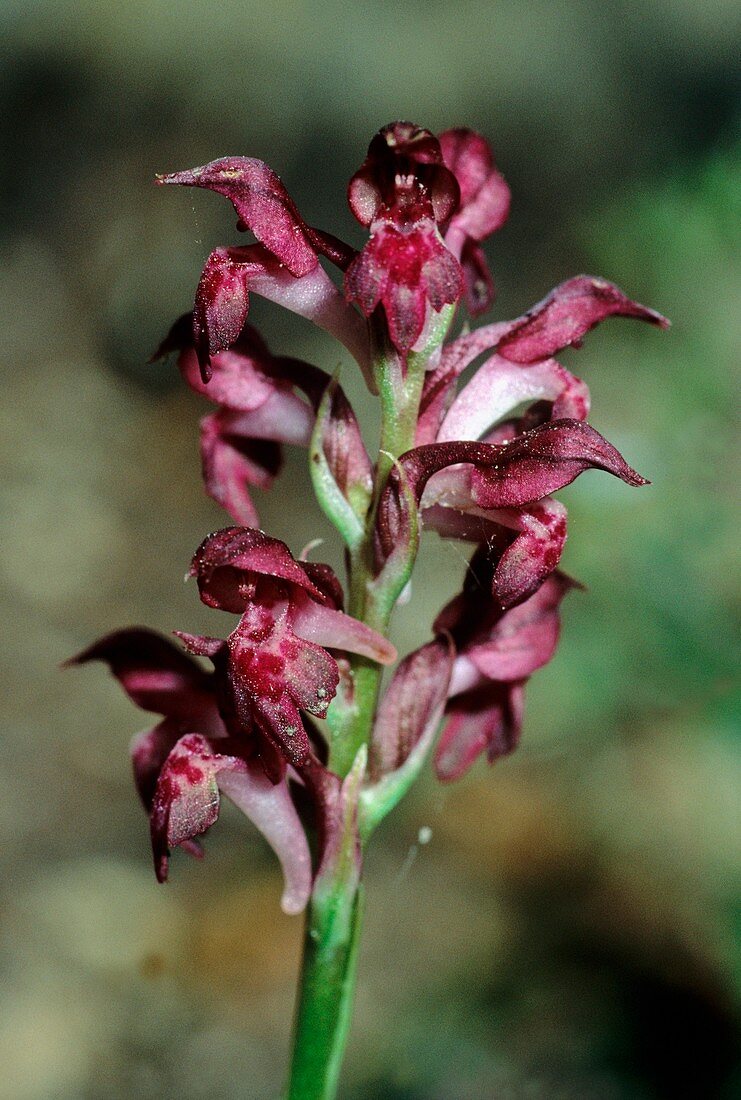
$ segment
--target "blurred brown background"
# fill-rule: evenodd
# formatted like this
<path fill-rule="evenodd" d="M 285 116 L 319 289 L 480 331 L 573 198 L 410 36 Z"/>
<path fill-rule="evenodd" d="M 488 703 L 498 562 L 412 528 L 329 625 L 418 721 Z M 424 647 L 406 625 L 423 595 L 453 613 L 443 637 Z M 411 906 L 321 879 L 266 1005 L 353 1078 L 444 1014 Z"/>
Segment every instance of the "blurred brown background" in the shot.
<path fill-rule="evenodd" d="M 9 0 L 2 8 L 2 219 L 4 546 L 1 561 L 5 615 L 1 934 L 0 1095 L 9 1100 L 277 1098 L 285 1067 L 301 923 L 279 915 L 277 870 L 261 839 L 228 808 L 209 839 L 203 865 L 176 857 L 171 884 L 157 888 L 150 867 L 146 824 L 130 783 L 127 740 L 146 723 L 99 668 L 59 673 L 57 663 L 101 633 L 130 623 L 219 633 L 219 625 L 181 580 L 193 548 L 226 518 L 201 492 L 195 430 L 202 404 L 183 389 L 172 365 L 146 366 L 149 352 L 190 301 L 203 259 L 213 246 L 237 240 L 229 204 L 208 194 L 163 192 L 150 185 L 154 172 L 188 167 L 231 152 L 263 157 L 280 173 L 309 221 L 359 241 L 343 197 L 346 183 L 378 126 L 405 116 L 435 130 L 466 124 L 486 133 L 514 190 L 512 219 L 488 250 L 501 294 L 491 317 L 512 317 L 579 270 L 603 275 L 674 320 L 669 335 L 613 320 L 564 360 L 592 386 L 594 423 L 653 484 L 640 492 L 590 473 L 563 494 L 573 517 L 564 566 L 589 586 L 566 602 L 560 654 L 530 685 L 525 742 L 516 757 L 443 790 L 428 779 L 386 825 L 369 857 L 367 932 L 343 1097 L 393 1100 L 730 1098 L 741 1093 L 737 1066 L 739 822 L 738 745 L 732 726 L 734 535 L 731 519 L 731 347 L 737 345 L 739 292 L 739 8 L 728 0 L 692 0 L 439 3 L 185 2 Z M 296 550 L 329 527 L 308 503 L 304 454 L 293 454 L 274 496 L 257 501 L 264 526 Z M 406 649 L 463 576 L 463 553 L 429 538 L 411 606 L 398 619 L 397 642 Z M 273 346 L 334 369 L 340 356 L 332 343 L 257 301 L 252 312 Z M 343 378 L 353 395 L 363 394 L 349 367 Z"/>

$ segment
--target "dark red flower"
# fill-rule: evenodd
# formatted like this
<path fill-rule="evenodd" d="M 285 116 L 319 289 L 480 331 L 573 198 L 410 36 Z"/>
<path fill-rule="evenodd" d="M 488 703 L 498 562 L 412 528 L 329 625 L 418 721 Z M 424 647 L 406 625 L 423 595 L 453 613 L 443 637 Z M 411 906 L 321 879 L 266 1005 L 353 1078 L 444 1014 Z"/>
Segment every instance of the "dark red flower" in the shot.
<path fill-rule="evenodd" d="M 370 227 L 384 209 L 392 209 L 398 202 L 407 203 L 411 196 L 427 209 L 437 224 L 445 222 L 457 207 L 460 196 L 458 183 L 454 175 L 445 164 L 440 141 L 429 131 L 407 122 L 395 122 L 381 129 L 371 141 L 365 162 L 352 178 L 348 187 L 348 200 L 351 210 L 362 226 Z"/>
<path fill-rule="evenodd" d="M 191 572 L 197 579 L 202 599 L 208 606 L 241 614 L 240 623 L 215 655 L 226 662 L 232 705 L 240 723 L 254 723 L 279 748 L 289 762 L 297 766 L 308 760 L 312 744 L 299 712 L 303 710 L 323 719 L 338 687 L 339 676 L 337 661 L 326 650 L 357 653 L 385 665 L 396 659 L 395 647 L 375 631 L 338 608 L 338 583 L 329 567 L 297 562 L 283 543 L 256 530 L 232 527 L 208 536 L 194 557 Z M 187 638 L 187 644 L 202 653 L 204 640 Z"/>
<path fill-rule="evenodd" d="M 405 355 L 421 337 L 430 309 L 437 312 L 459 300 L 463 289 L 461 266 L 440 237 L 438 225 L 448 219 L 457 206 L 459 191 L 454 175 L 444 165 L 439 142 L 430 132 L 406 123 L 394 123 L 380 131 L 371 142 L 366 161 L 351 180 L 348 193 L 351 209 L 361 224 L 370 228 L 371 239 L 345 272 L 345 292 L 348 300 L 356 302 L 367 317 L 382 303 L 392 344 Z"/>
<path fill-rule="evenodd" d="M 586 385 L 551 358 L 570 345 L 580 346 L 582 339 L 592 327 L 611 316 L 633 317 L 664 328 L 670 323 L 659 314 L 631 300 L 616 286 L 596 277 L 578 276 L 559 285 L 540 303 L 515 321 L 493 323 L 457 338 L 445 347 L 437 367 L 427 375 L 422 397 L 417 435 L 418 444 L 444 439 L 476 439 L 524 400 L 547 400 L 556 403 L 552 415 L 583 419 L 589 411 L 589 397 Z M 494 353 L 456 396 L 455 389 L 459 376 L 474 360 L 486 351 Z M 518 364 L 522 374 L 507 364 Z"/>
<path fill-rule="evenodd" d="M 311 890 L 311 863 L 306 837 L 295 809 L 285 779 L 273 783 L 266 773 L 266 745 L 251 736 L 252 725 L 244 727 L 238 736 L 230 736 L 222 714 L 221 697 L 225 687 L 216 673 L 209 673 L 168 640 L 146 629 L 129 629 L 106 636 L 70 661 L 79 665 L 96 659 L 106 662 L 130 698 L 143 709 L 163 714 L 163 721 L 134 739 L 131 750 L 136 785 L 150 819 L 156 875 L 161 882 L 167 879 L 169 849 L 178 846 L 197 856 L 202 853 L 195 839 L 217 820 L 220 792 L 225 794 L 247 815 L 273 847 L 284 869 L 285 887 L 282 903 L 286 912 L 299 912 L 304 906 Z"/>
<path fill-rule="evenodd" d="M 500 568 L 494 572 L 494 594 L 502 607 L 529 596 L 558 563 L 566 535 L 565 510 L 548 495 L 565 486 L 588 468 L 603 469 L 633 486 L 647 483 L 629 467 L 617 450 L 590 426 L 573 418 L 548 421 L 499 444 L 461 440 L 418 447 L 402 455 L 379 502 L 378 531 L 382 557 L 392 553 L 407 524 L 403 494 L 406 486 L 420 507 L 423 522 L 448 536 L 486 541 L 492 553 L 498 553 Z"/>
<path fill-rule="evenodd" d="M 203 381 L 192 339 L 190 314 L 179 318 L 153 358 L 177 351 L 180 372 L 191 389 L 219 405 L 218 410 L 201 420 L 201 457 L 206 491 L 239 523 L 254 527 L 260 522 L 250 494 L 250 488 L 269 489 L 282 464 L 282 444 L 309 445 L 317 412 L 327 387 L 332 383 L 332 417 L 323 437 L 328 465 L 340 476 L 343 463 L 347 474 L 367 482 L 370 477 L 370 464 L 353 411 L 340 387 L 323 370 L 297 359 L 273 356 L 255 329 L 246 324 L 234 346 L 213 357 L 209 382 Z"/>
<path fill-rule="evenodd" d="M 279 178 L 266 164 L 253 158 L 227 157 L 195 169 L 158 176 L 158 183 L 202 187 L 219 193 L 230 199 L 238 215 L 238 229 L 251 230 L 259 244 L 238 248 L 218 248 L 209 255 L 197 289 L 193 315 L 193 338 L 204 381 L 210 378 L 211 357 L 229 348 L 239 336 L 249 311 L 249 292 L 254 291 L 303 316 L 329 331 L 349 349 L 370 381 L 368 339 L 360 318 L 347 304 L 319 264 L 319 254 L 345 269 L 355 254 L 354 250 L 333 236 L 306 225 Z"/>
<path fill-rule="evenodd" d="M 550 660 L 556 648 L 560 626 L 558 608 L 563 597 L 575 583 L 561 573 L 553 573 L 529 599 L 515 607 L 503 611 L 491 597 L 492 564 L 480 550 L 472 561 L 462 594 L 441 612 L 433 628 L 450 630 L 458 653 L 454 664 L 446 710 L 446 721 L 435 755 L 435 767 L 439 778 L 447 781 L 459 778 L 482 753 L 486 752 L 490 762 L 513 751 L 520 737 L 525 683 L 531 674 Z"/>

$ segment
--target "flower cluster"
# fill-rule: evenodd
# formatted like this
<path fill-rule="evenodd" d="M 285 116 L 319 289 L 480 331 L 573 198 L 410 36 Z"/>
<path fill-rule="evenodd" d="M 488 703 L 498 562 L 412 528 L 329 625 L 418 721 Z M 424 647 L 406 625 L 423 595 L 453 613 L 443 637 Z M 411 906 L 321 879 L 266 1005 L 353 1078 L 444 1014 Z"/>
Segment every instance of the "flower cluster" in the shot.
<path fill-rule="evenodd" d="M 602 279 L 582 275 L 563 283 L 521 317 L 452 335 L 459 305 L 474 317 L 491 305 L 494 290 L 482 244 L 507 218 L 511 196 L 484 137 L 463 128 L 436 135 L 399 121 L 378 132 L 347 189 L 350 209 L 369 237 L 360 251 L 306 222 L 275 172 L 259 160 L 230 156 L 196 169 L 159 177 L 159 183 L 208 188 L 228 198 L 254 243 L 215 249 L 205 263 L 192 312 L 176 323 L 157 354 L 175 353 L 185 383 L 217 406 L 200 423 L 204 487 L 235 522 L 202 542 L 190 567 L 205 605 L 240 617 L 226 638 L 177 633 L 183 648 L 145 629 L 120 630 L 83 651 L 75 661 L 104 660 L 134 702 L 162 719 L 134 740 L 132 751 L 136 784 L 150 818 L 157 877 L 165 880 L 172 847 L 199 854 L 197 838 L 216 820 L 222 793 L 238 805 L 271 842 L 285 870 L 285 910 L 298 912 L 341 850 L 359 875 L 360 853 L 372 825 L 398 801 L 431 752 L 440 779 L 458 779 L 482 753 L 491 761 L 514 750 L 520 736 L 525 682 L 555 653 L 562 597 L 576 584 L 557 569 L 566 537 L 566 509 L 552 495 L 589 469 L 604 470 L 632 486 L 646 483 L 588 422 L 589 392 L 555 357 L 611 315 L 636 318 L 663 327 L 666 320 Z M 345 541 L 349 571 L 349 614 L 341 583 L 328 566 L 293 556 L 285 544 L 261 532 L 251 489 L 268 489 L 279 472 L 283 444 L 306 446 L 315 496 Z M 374 462 L 368 454 L 354 411 L 336 379 L 303 361 L 274 355 L 247 321 L 250 292 L 273 300 L 325 329 L 349 349 L 383 408 L 382 445 Z M 401 662 L 378 702 L 379 669 L 397 658 L 386 636 L 390 613 L 408 582 L 423 529 L 472 544 L 473 552 L 461 593 L 440 612 L 422 646 Z M 479 368 L 460 386 L 461 374 L 479 358 Z M 313 857 L 306 835 L 318 834 Z"/>

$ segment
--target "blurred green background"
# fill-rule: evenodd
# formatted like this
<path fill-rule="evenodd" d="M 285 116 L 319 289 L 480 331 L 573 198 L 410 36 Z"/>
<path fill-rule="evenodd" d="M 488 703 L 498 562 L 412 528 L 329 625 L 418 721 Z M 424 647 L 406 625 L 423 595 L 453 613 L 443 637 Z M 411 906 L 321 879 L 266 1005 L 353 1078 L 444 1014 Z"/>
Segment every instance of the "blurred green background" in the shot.
<path fill-rule="evenodd" d="M 401 117 L 437 130 L 467 124 L 487 134 L 513 190 L 512 218 L 487 249 L 500 291 L 492 318 L 512 317 L 580 270 L 605 276 L 674 320 L 669 334 L 612 320 L 564 359 L 593 389 L 593 422 L 653 484 L 640 492 L 593 473 L 565 491 L 572 533 L 563 564 L 589 587 L 566 601 L 560 653 L 530 684 L 524 744 L 515 757 L 442 790 L 429 778 L 385 826 L 368 860 L 368 920 L 343 1097 L 393 1100 L 730 1098 L 741 1094 L 737 1065 L 739 993 L 739 758 L 732 717 L 734 567 L 731 350 L 739 335 L 739 7 L 727 0 L 437 2 L 298 3 L 6 0 L 2 8 L 2 220 L 4 543 L 0 564 L 5 615 L 1 930 L 0 1095 L 9 1100 L 277 1098 L 285 1069 L 301 923 L 278 912 L 279 883 L 271 854 L 243 819 L 225 809 L 202 865 L 176 857 L 170 885 L 154 884 L 145 821 L 130 783 L 127 740 L 146 723 L 99 668 L 60 673 L 56 664 L 104 631 L 131 623 L 218 633 L 220 625 L 181 580 L 193 548 L 226 518 L 201 492 L 195 432 L 202 404 L 182 387 L 172 364 L 150 368 L 145 360 L 175 317 L 189 306 L 202 262 L 211 247 L 236 240 L 231 208 L 208 194 L 156 190 L 151 176 L 231 153 L 263 157 L 280 173 L 309 221 L 359 242 L 343 193 L 376 128 Z M 330 530 L 308 501 L 304 454 L 292 454 L 275 494 L 257 501 L 264 527 L 298 549 Z M 397 642 L 407 650 L 464 574 L 464 553 L 429 536 L 411 606 L 398 617 Z M 258 301 L 252 312 L 275 348 L 336 368 L 336 346 Z M 349 367 L 343 378 L 353 395 L 363 394 Z"/>

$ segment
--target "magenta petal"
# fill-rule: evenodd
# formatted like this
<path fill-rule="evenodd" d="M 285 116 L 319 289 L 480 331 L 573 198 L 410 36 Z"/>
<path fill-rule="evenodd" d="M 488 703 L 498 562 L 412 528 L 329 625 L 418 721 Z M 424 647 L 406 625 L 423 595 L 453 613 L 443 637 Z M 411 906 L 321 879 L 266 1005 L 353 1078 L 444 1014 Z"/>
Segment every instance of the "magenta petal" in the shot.
<path fill-rule="evenodd" d="M 486 630 L 482 639 L 475 639 L 465 648 L 465 655 L 486 679 L 505 681 L 522 680 L 547 663 L 555 653 L 559 632 L 559 606 L 565 594 L 574 586 L 572 581 L 563 574 L 554 574 L 548 578 L 529 599 L 505 612 L 494 625 Z"/>
<path fill-rule="evenodd" d="M 277 174 L 259 159 L 240 157 L 224 157 L 198 168 L 158 177 L 160 183 L 202 187 L 218 192 L 231 201 L 240 220 L 240 228 L 249 228 L 263 245 L 284 264 L 294 276 L 305 275 L 317 265 L 318 261 L 304 222 Z"/>
<path fill-rule="evenodd" d="M 189 734 L 182 738 L 170 752 L 160 772 L 151 808 L 150 824 L 156 876 L 161 883 L 167 880 L 170 848 L 190 841 L 208 829 L 217 820 L 219 808 L 219 795 L 215 777 L 214 756 L 208 741 L 197 734 Z"/>
<path fill-rule="evenodd" d="M 183 723 L 172 719 L 165 719 L 154 727 L 137 735 L 131 743 L 130 750 L 135 784 L 142 803 L 147 811 L 151 809 L 158 778 L 163 764 L 174 746 L 183 734 Z"/>
<path fill-rule="evenodd" d="M 220 405 L 235 410 L 249 411 L 260 408 L 271 396 L 279 384 L 264 369 L 271 361 L 271 357 L 267 351 L 252 353 L 248 351 L 252 329 L 246 325 L 239 339 L 239 346 L 213 355 L 211 361 L 211 377 L 208 383 L 203 382 L 196 354 L 190 345 L 182 350 L 178 360 L 178 366 L 183 377 L 192 390 Z"/>
<path fill-rule="evenodd" d="M 558 566 L 566 539 L 566 510 L 562 504 L 549 498 L 545 498 L 535 504 L 509 513 L 508 524 L 515 526 L 519 533 L 502 554 L 493 575 L 493 593 L 503 608 L 509 607 L 531 596 L 546 578 Z M 498 512 L 499 518 L 504 518 L 503 512 Z"/>
<path fill-rule="evenodd" d="M 224 769 L 218 773 L 219 788 L 252 822 L 263 835 L 276 854 L 282 866 L 285 884 L 281 902 L 282 910 L 291 916 L 303 912 L 311 892 L 312 880 L 311 859 L 306 835 L 291 798 L 286 781 L 273 785 L 260 766 L 251 766 L 249 761 L 245 768 Z"/>
<path fill-rule="evenodd" d="M 554 402 L 553 417 L 584 420 L 589 413 L 589 394 L 586 385 L 555 361 L 551 360 L 525 367 L 512 363 L 495 354 L 482 365 L 468 384 L 464 386 L 452 404 L 437 435 L 440 442 L 464 439 L 477 439 L 494 424 L 509 414 L 521 403 L 542 400 Z"/>
<path fill-rule="evenodd" d="M 220 805 L 219 790 L 228 796 L 255 825 L 274 849 L 283 867 L 285 883 L 282 905 L 286 912 L 297 913 L 304 908 L 311 889 L 311 861 L 306 837 L 285 783 L 271 784 L 259 762 L 217 753 L 205 738 L 190 733 L 177 742 L 164 763 L 156 789 L 151 814 L 151 828 L 156 871 L 159 881 L 166 881 L 168 870 L 168 851 L 175 846 L 190 847 L 194 838 L 207 830 L 217 819 Z"/>
<path fill-rule="evenodd" d="M 453 781 L 461 777 L 485 750 L 490 762 L 514 751 L 520 738 L 524 697 L 523 685 L 493 683 L 477 691 L 453 700 L 449 706 L 449 718 L 443 731 L 435 754 L 434 765 L 439 779 L 446 782 Z"/>
<path fill-rule="evenodd" d="M 375 135 L 370 144 L 366 160 L 352 178 L 348 188 L 348 199 L 351 210 L 360 223 L 365 226 L 371 225 L 383 207 L 390 208 L 403 203 L 409 192 L 421 197 L 427 203 L 437 222 L 444 222 L 454 211 L 459 199 L 459 188 L 453 173 L 443 165 L 443 157 L 438 139 L 429 131 L 408 122 L 395 122 L 386 126 Z"/>
<path fill-rule="evenodd" d="M 337 689 L 339 674 L 336 662 L 322 647 L 297 635 L 289 622 L 287 605 L 268 607 L 255 604 L 248 605 L 237 627 L 228 639 L 230 652 L 229 675 L 237 711 L 245 725 L 255 718 L 267 734 L 279 745 L 289 761 L 297 766 L 309 756 L 310 744 L 299 714 L 299 708 L 323 718 Z"/>
<path fill-rule="evenodd" d="M 296 277 L 260 244 L 239 248 L 219 249 L 211 254 L 204 269 L 197 292 L 193 315 L 193 338 L 201 367 L 203 381 L 208 382 L 211 373 L 210 357 L 232 346 L 240 336 L 249 308 L 248 292 L 254 292 L 309 320 L 331 334 L 347 348 L 359 364 L 367 381 L 372 378 L 367 327 L 363 319 L 349 304 L 320 265 L 303 276 Z"/>
<path fill-rule="evenodd" d="M 240 262 L 228 249 L 222 248 L 211 253 L 203 269 L 196 293 L 193 315 L 193 337 L 204 384 L 211 378 L 210 358 L 214 355 L 229 348 L 238 338 L 247 318 L 249 307 L 248 284 L 249 268 Z"/>
<path fill-rule="evenodd" d="M 462 292 L 462 274 L 459 264 L 439 238 L 432 219 L 422 219 L 411 229 L 402 229 L 389 217 L 374 223 L 371 239 L 345 273 L 345 294 L 349 301 L 355 301 L 368 317 L 381 301 L 384 306 L 392 342 L 399 351 L 406 352 L 414 345 L 424 329 L 427 305 L 438 312 L 446 305 L 456 303 Z"/>
<path fill-rule="evenodd" d="M 301 637 L 325 647 L 359 654 L 384 665 L 393 663 L 397 656 L 395 647 L 379 633 L 353 617 L 330 607 L 320 605 L 307 598 L 297 596 L 292 605 L 290 616 L 292 628 Z"/>
<path fill-rule="evenodd" d="M 279 446 L 272 442 L 256 442 L 231 431 L 233 418 L 241 416 L 227 411 L 214 413 L 201 420 L 201 456 L 205 489 L 209 496 L 222 506 L 236 522 L 249 527 L 256 527 L 260 520 L 249 493 L 249 488 L 253 486 L 268 490 L 280 468 L 282 458 Z"/>
<path fill-rule="evenodd" d="M 440 143 L 445 163 L 453 172 L 459 184 L 461 197 L 458 211 L 450 222 L 476 241 L 481 241 L 500 228 L 507 219 L 510 205 L 510 190 L 503 177 L 495 167 L 492 152 L 487 142 L 481 135 L 467 129 L 453 129 L 440 135 Z"/>
<path fill-rule="evenodd" d="M 510 444 L 496 448 L 502 452 L 497 462 L 477 467 L 472 474 L 472 496 L 475 503 L 484 508 L 516 507 L 533 502 L 569 484 L 581 473 L 590 468 L 602 469 L 618 477 L 629 485 L 640 486 L 648 483 L 628 465 L 616 449 L 589 425 L 577 420 L 555 420 L 516 437 Z"/>
<path fill-rule="evenodd" d="M 241 527 L 228 527 L 208 536 L 196 551 L 191 566 L 191 575 L 196 576 L 202 600 L 207 605 L 218 609 L 240 613 L 244 611 L 249 594 L 247 590 L 254 575 L 271 577 L 305 590 L 318 600 L 324 599 L 321 591 L 315 587 L 300 564 L 296 562 L 285 544 L 253 528 Z"/>
<path fill-rule="evenodd" d="M 453 398 L 456 382 L 459 376 L 472 361 L 485 351 L 496 345 L 503 334 L 510 329 L 511 323 L 498 324 L 486 326 L 458 338 L 445 346 L 438 366 L 427 374 L 423 388 L 415 441 L 417 446 L 435 442 L 440 425 Z"/>
<path fill-rule="evenodd" d="M 402 766 L 415 746 L 425 737 L 432 737 L 441 717 L 447 694 L 452 667 L 453 656 L 451 644 L 446 638 L 440 638 L 422 647 L 404 659 L 396 670 L 377 711 L 371 745 L 370 766 L 371 774 L 376 779 Z"/>
<path fill-rule="evenodd" d="M 308 445 L 314 422 L 314 414 L 307 402 L 288 390 L 275 388 L 264 403 L 250 411 L 236 411 L 229 410 L 224 422 L 226 426 L 224 433 L 248 439 L 261 439 L 296 445 Z"/>
<path fill-rule="evenodd" d="M 614 315 L 640 319 L 663 328 L 670 324 L 662 315 L 631 300 L 615 285 L 596 277 L 581 275 L 567 281 L 556 288 L 527 314 L 498 345 L 499 354 L 517 363 L 530 363 L 550 357 L 566 347 L 579 344 L 588 331 L 604 319 Z"/>

